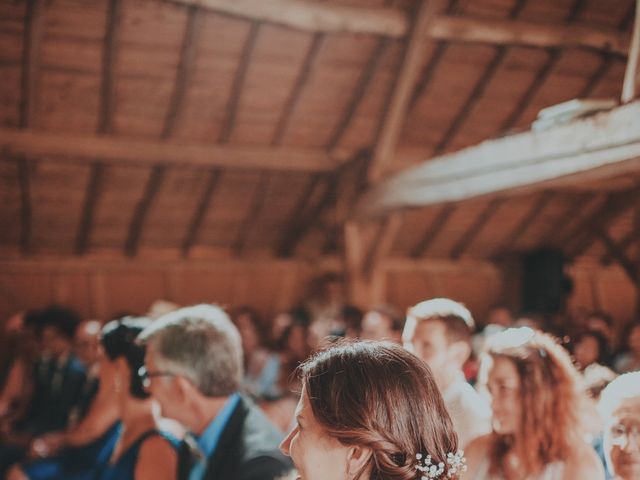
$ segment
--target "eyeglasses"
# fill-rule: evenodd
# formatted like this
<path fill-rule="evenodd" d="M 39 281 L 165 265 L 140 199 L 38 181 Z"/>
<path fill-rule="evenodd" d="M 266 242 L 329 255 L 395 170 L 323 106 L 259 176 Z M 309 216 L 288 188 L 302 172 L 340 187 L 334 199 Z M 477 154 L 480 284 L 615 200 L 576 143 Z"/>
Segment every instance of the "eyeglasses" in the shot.
<path fill-rule="evenodd" d="M 629 427 L 623 424 L 615 424 L 610 429 L 610 436 L 613 444 L 623 447 L 627 445 L 627 444 L 633 437 L 636 443 L 640 445 L 640 427 L 636 425 Z"/>
<path fill-rule="evenodd" d="M 139 378 L 141 379 L 141 382 L 144 389 L 149 389 L 151 382 L 151 378 L 156 377 L 172 377 L 176 375 L 171 372 L 165 371 L 149 372 L 144 365 L 139 368 L 137 373 Z"/>

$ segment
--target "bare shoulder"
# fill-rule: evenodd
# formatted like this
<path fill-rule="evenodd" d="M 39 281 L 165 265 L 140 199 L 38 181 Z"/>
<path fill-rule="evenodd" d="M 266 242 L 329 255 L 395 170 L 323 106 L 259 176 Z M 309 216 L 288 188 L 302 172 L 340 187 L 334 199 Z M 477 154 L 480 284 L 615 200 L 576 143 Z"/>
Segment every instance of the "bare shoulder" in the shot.
<path fill-rule="evenodd" d="M 585 444 L 579 448 L 565 461 L 564 480 L 574 480 L 577 478 L 592 480 L 604 480 L 605 477 L 603 465 L 592 446 Z"/>
<path fill-rule="evenodd" d="M 138 458 L 135 469 L 135 478 L 141 480 L 150 479 L 164 479 L 168 480 L 175 479 L 177 474 L 177 454 L 175 449 L 168 440 L 158 435 L 154 435 L 146 439 L 141 445 Z"/>
<path fill-rule="evenodd" d="M 465 456 L 467 460 L 468 469 L 470 478 L 473 478 L 475 473 L 486 460 L 488 457 L 493 436 L 492 434 L 487 434 L 473 440 L 465 449 Z"/>

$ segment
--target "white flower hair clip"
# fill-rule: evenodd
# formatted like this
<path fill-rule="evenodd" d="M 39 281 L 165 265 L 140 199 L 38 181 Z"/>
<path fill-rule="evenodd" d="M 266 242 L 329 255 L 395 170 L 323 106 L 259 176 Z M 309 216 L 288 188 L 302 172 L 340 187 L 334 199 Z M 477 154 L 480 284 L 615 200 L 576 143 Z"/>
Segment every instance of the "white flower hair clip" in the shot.
<path fill-rule="evenodd" d="M 431 455 L 424 455 L 421 453 L 417 453 L 416 458 L 417 462 L 415 468 L 421 473 L 420 480 L 433 480 L 440 479 L 442 474 L 445 472 L 445 462 L 434 463 Z M 456 453 L 448 453 L 446 460 L 446 478 L 451 478 L 455 475 L 466 471 L 466 461 L 463 450 Z"/>

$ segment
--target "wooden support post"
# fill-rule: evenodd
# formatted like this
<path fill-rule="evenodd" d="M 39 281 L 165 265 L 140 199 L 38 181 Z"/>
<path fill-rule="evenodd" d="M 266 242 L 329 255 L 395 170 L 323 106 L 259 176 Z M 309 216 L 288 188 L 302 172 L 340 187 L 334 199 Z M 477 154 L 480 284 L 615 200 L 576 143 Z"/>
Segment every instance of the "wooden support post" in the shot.
<path fill-rule="evenodd" d="M 622 103 L 627 103 L 635 99 L 640 94 L 640 5 L 640 0 L 636 0 L 636 12 L 631 44 L 625 72 L 623 87 L 621 99 Z"/>

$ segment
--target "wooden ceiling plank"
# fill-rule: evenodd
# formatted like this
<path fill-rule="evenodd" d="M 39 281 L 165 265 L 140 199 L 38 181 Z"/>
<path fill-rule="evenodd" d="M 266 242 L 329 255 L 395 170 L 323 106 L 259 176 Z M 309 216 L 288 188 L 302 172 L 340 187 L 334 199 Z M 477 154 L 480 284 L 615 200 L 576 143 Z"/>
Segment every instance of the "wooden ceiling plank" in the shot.
<path fill-rule="evenodd" d="M 23 255 L 28 255 L 32 253 L 32 219 L 33 213 L 32 204 L 31 187 L 30 168 L 28 160 L 23 157 L 17 157 L 16 163 L 18 178 L 20 189 L 20 250 Z"/>
<path fill-rule="evenodd" d="M 161 138 L 165 139 L 171 136 L 175 128 L 176 123 L 181 113 L 184 102 L 184 100 L 194 67 L 196 57 L 198 41 L 202 23 L 199 14 L 199 10 L 194 6 L 189 6 L 187 13 L 187 17 L 181 50 L 179 63 L 176 72 L 173 91 L 167 111 L 164 122 Z"/>
<path fill-rule="evenodd" d="M 340 120 L 333 131 L 326 145 L 327 151 L 331 152 L 337 147 L 347 130 L 356 112 L 358 107 L 370 85 L 378 68 L 381 59 L 389 44 L 389 40 L 381 37 L 377 42 L 359 79 L 353 94 L 340 118 Z"/>
<path fill-rule="evenodd" d="M 505 198 L 494 198 L 489 203 L 485 209 L 478 215 L 470 227 L 465 231 L 460 239 L 451 250 L 450 257 L 453 259 L 459 259 L 471 245 L 475 239 L 499 209 L 505 202 Z"/>
<path fill-rule="evenodd" d="M 435 153 L 438 154 L 446 150 L 461 128 L 469 115 L 478 102 L 483 96 L 487 88 L 502 64 L 509 50 L 507 46 L 498 46 L 494 55 L 477 82 L 468 97 L 450 125 L 443 135 L 441 139 L 435 146 Z M 509 18 L 513 20 L 518 17 L 526 5 L 528 0 L 518 0 L 509 13 Z"/>
<path fill-rule="evenodd" d="M 156 140 L 119 138 L 115 136 L 107 136 L 30 131 L 0 128 L 0 148 L 11 154 L 39 157 L 64 157 L 70 161 L 93 159 L 99 158 L 107 165 L 119 164 L 132 165 L 136 164 L 147 165 L 163 164 L 172 165 L 213 166 L 254 169 L 258 168 L 289 171 L 325 171 L 332 170 L 339 165 L 337 160 L 330 157 L 324 150 L 288 147 L 237 146 L 187 143 Z"/>
<path fill-rule="evenodd" d="M 572 237 L 574 241 L 567 249 L 567 254 L 569 258 L 574 259 L 581 255 L 592 245 L 595 240 L 593 233 L 594 226 L 606 231 L 611 224 L 618 218 L 630 209 L 635 206 L 640 195 L 640 187 L 636 187 L 631 190 L 609 194 L 608 198 L 600 208 L 581 222 Z"/>
<path fill-rule="evenodd" d="M 513 248 L 528 229 L 540 215 L 546 207 L 556 196 L 555 192 L 549 191 L 544 191 L 534 203 L 528 212 L 509 234 L 505 239 L 496 249 L 493 254 L 494 257 L 501 255 L 505 252 L 513 251 Z"/>
<path fill-rule="evenodd" d="M 455 211 L 457 206 L 453 204 L 449 204 L 447 205 L 443 205 L 438 214 L 426 231 L 419 242 L 414 248 L 411 254 L 412 258 L 417 258 L 422 257 L 445 226 Z"/>
<path fill-rule="evenodd" d="M 447 203 L 476 197 L 531 192 L 614 176 L 637 170 L 637 161 L 640 156 L 640 123 L 636 121 L 640 113 L 639 101 L 544 131 L 533 131 L 485 142 L 473 147 L 435 158 L 400 173 L 372 188 L 361 198 L 354 213 L 354 218 L 376 218 L 398 209 Z"/>
<path fill-rule="evenodd" d="M 255 227 L 262 212 L 266 204 L 265 198 L 268 191 L 270 182 L 272 178 L 269 172 L 262 172 L 259 179 L 255 190 L 249 211 L 240 229 L 235 243 L 233 246 L 233 252 L 236 257 L 241 257 L 245 249 L 250 236 Z"/>
<path fill-rule="evenodd" d="M 310 176 L 305 188 L 299 198 L 291 216 L 287 223 L 287 226 L 283 229 L 283 233 L 281 239 L 280 244 L 277 250 L 278 257 L 290 257 L 295 247 L 295 243 L 292 238 L 297 234 L 298 229 L 306 215 L 311 200 L 322 179 L 322 175 L 316 174 Z"/>
<path fill-rule="evenodd" d="M 91 230 L 93 225 L 95 208 L 98 203 L 101 191 L 103 187 L 104 180 L 105 166 L 100 162 L 95 162 L 92 166 L 86 189 L 85 198 L 83 205 L 75 243 L 75 251 L 76 255 L 84 255 L 87 251 L 89 247 L 91 238 Z"/>
<path fill-rule="evenodd" d="M 191 250 L 197 239 L 211 204 L 211 202 L 222 173 L 221 169 L 217 168 L 210 169 L 205 188 L 196 208 L 196 210 L 192 218 L 183 242 L 181 248 L 183 258 L 187 258 Z"/>
<path fill-rule="evenodd" d="M 395 81 L 389 101 L 383 117 L 380 130 L 373 154 L 373 158 L 368 173 L 368 177 L 371 182 L 376 182 L 384 175 L 386 170 L 393 159 L 401 132 L 407 117 L 409 102 L 413 93 L 420 71 L 420 67 L 427 49 L 427 40 L 424 34 L 439 8 L 440 2 L 433 0 L 421 0 L 417 6 L 417 10 L 398 75 Z"/>
<path fill-rule="evenodd" d="M 276 129 L 271 144 L 273 146 L 281 144 L 287 129 L 292 113 L 294 112 L 300 97 L 311 75 L 313 66 L 323 43 L 324 35 L 320 33 L 316 33 L 313 37 L 293 88 L 286 102 L 277 124 Z"/>
<path fill-rule="evenodd" d="M 582 193 L 580 194 L 574 194 L 573 199 L 567 199 L 568 204 L 563 214 L 558 217 L 555 221 L 549 224 L 539 238 L 538 243 L 545 246 L 553 244 L 555 240 L 562 238 L 562 233 L 567 231 L 566 227 L 572 225 L 572 221 L 576 218 L 580 209 L 593 196 L 588 193 Z"/>
<path fill-rule="evenodd" d="M 604 229 L 597 225 L 593 227 L 593 232 L 606 248 L 609 255 L 617 261 L 631 281 L 637 288 L 640 279 L 635 264 L 613 240 L 606 232 Z"/>
<path fill-rule="evenodd" d="M 120 49 L 120 29 L 122 10 L 122 0 L 110 0 L 107 9 L 106 29 L 102 54 L 100 97 L 97 133 L 102 134 L 112 133 L 116 100 L 116 71 L 118 59 L 118 53 Z"/>
<path fill-rule="evenodd" d="M 21 62 L 21 83 L 19 125 L 23 130 L 33 125 L 38 99 L 41 62 L 41 48 L 45 25 L 45 0 L 27 0 L 26 5 L 26 13 L 23 32 L 23 48 Z"/>
<path fill-rule="evenodd" d="M 147 218 L 149 211 L 165 177 L 166 167 L 162 165 L 158 165 L 152 168 L 149 178 L 146 184 L 144 193 L 136 206 L 130 225 L 125 245 L 125 256 L 132 257 L 136 256 L 139 246 L 145 222 Z"/>
<path fill-rule="evenodd" d="M 234 128 L 237 114 L 251 58 L 256 45 L 260 25 L 257 21 L 253 21 L 240 58 L 225 111 L 225 115 L 218 139 L 218 143 L 228 143 Z"/>

